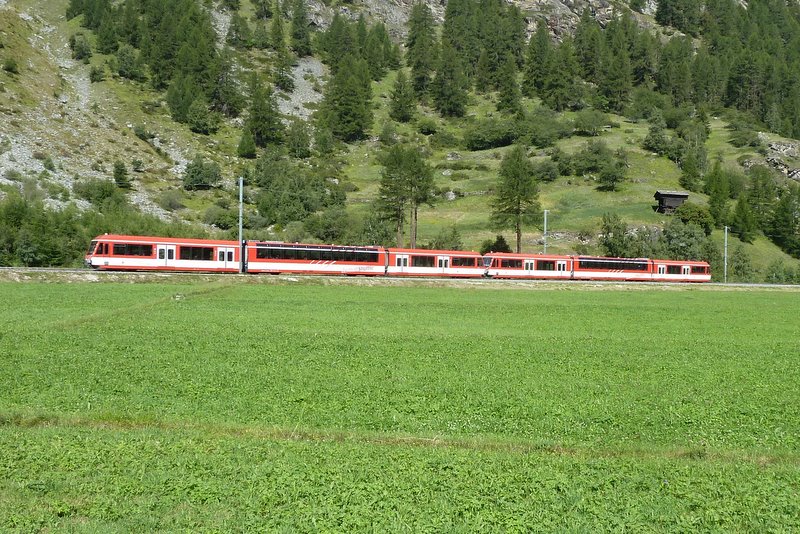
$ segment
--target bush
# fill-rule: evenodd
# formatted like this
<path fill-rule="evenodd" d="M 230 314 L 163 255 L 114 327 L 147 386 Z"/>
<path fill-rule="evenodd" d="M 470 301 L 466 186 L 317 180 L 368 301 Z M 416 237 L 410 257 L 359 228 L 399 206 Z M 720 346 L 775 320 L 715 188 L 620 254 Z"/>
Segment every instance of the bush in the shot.
<path fill-rule="evenodd" d="M 171 189 L 163 192 L 160 196 L 157 203 L 163 209 L 169 211 L 174 211 L 186 207 L 183 203 L 184 195 L 180 190 Z"/>
<path fill-rule="evenodd" d="M 222 179 L 220 166 L 213 162 L 206 162 L 202 156 L 198 155 L 192 162 L 187 165 L 183 178 L 183 185 L 185 190 L 194 190 L 209 189 L 217 185 Z"/>
<path fill-rule="evenodd" d="M 427 135 L 432 135 L 437 132 L 438 128 L 436 121 L 428 117 L 424 117 L 418 120 L 417 126 L 420 134 Z"/>
<path fill-rule="evenodd" d="M 81 181 L 76 181 L 73 185 L 73 193 L 79 198 L 87 200 L 96 206 L 100 206 L 109 202 L 116 203 L 120 203 L 124 202 L 124 197 L 113 181 L 94 178 Z"/>
<path fill-rule="evenodd" d="M 17 62 L 13 57 L 9 57 L 4 60 L 3 65 L 3 69 L 8 72 L 12 74 L 19 74 L 19 68 Z"/>
<path fill-rule="evenodd" d="M 502 147 L 512 145 L 519 135 L 517 125 L 511 120 L 488 119 L 479 122 L 475 125 L 466 131 L 464 139 L 466 148 L 473 151 Z"/>
<path fill-rule="evenodd" d="M 554 181 L 559 177 L 560 173 L 558 165 L 551 160 L 546 160 L 534 165 L 534 176 L 537 181 L 546 182 L 550 182 Z"/>
<path fill-rule="evenodd" d="M 90 70 L 90 82 L 96 83 L 104 81 L 105 77 L 105 68 L 102 66 L 92 66 Z"/>
<path fill-rule="evenodd" d="M 87 64 L 89 63 L 89 59 L 92 55 L 91 46 L 87 38 L 83 33 L 79 32 L 71 36 L 69 40 L 69 45 L 72 51 L 72 58 L 76 60 L 80 60 Z"/>

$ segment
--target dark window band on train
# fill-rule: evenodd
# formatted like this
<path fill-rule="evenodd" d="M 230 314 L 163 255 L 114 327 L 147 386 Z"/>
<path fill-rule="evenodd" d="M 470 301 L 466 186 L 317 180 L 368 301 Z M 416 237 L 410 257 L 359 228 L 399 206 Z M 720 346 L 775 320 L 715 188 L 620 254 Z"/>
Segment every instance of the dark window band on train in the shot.
<path fill-rule="evenodd" d="M 263 259 L 315 261 L 355 262 L 364 263 L 379 263 L 379 251 L 375 249 L 354 249 L 331 247 L 298 247 L 277 244 L 275 245 L 258 245 L 256 249 L 256 258 Z"/>
<path fill-rule="evenodd" d="M 648 262 L 632 260 L 629 261 L 616 259 L 611 260 L 607 260 L 591 258 L 579 258 L 579 269 L 590 269 L 611 271 L 614 270 L 621 270 L 648 271 Z"/>
<path fill-rule="evenodd" d="M 523 261 L 520 259 L 501 259 L 501 268 L 518 269 L 522 269 L 523 265 Z"/>
<path fill-rule="evenodd" d="M 180 246 L 179 259 L 182 260 L 211 261 L 213 261 L 214 257 L 214 249 L 209 247 L 194 247 Z"/>
<path fill-rule="evenodd" d="M 544 271 L 556 271 L 556 262 L 552 260 L 536 260 L 536 266 L 537 270 Z"/>
<path fill-rule="evenodd" d="M 692 274 L 708 274 L 709 270 L 708 267 L 704 266 L 692 266 L 691 270 Z"/>
<path fill-rule="evenodd" d="M 682 270 L 680 265 L 668 265 L 667 268 L 667 274 L 681 274 Z"/>
<path fill-rule="evenodd" d="M 481 258 L 475 257 L 452 257 L 451 265 L 454 267 L 474 267 L 477 265 L 477 261 Z"/>
<path fill-rule="evenodd" d="M 434 267 L 435 261 L 433 256 L 412 256 L 411 261 L 412 259 L 412 267 Z"/>
<path fill-rule="evenodd" d="M 153 256 L 153 245 L 132 244 L 120 243 L 115 243 L 113 246 L 113 255 L 140 256 Z"/>

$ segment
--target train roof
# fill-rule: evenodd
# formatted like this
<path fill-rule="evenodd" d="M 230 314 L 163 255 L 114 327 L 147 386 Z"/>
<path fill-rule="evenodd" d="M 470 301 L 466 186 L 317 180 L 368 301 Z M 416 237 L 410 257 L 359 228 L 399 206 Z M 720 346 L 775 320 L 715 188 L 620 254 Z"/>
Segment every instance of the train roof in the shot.
<path fill-rule="evenodd" d="M 128 243 L 178 244 L 204 245 L 209 246 L 238 246 L 238 241 L 193 238 L 173 237 L 139 236 L 135 236 L 118 234 L 103 234 L 92 239 L 95 241 L 116 241 Z"/>

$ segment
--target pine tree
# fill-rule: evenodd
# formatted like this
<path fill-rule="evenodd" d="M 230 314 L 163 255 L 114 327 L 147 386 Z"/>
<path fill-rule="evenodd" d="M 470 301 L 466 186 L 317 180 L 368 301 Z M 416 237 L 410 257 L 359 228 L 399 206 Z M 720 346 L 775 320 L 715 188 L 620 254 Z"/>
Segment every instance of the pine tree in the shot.
<path fill-rule="evenodd" d="M 467 100 L 467 80 L 464 74 L 462 65 L 452 46 L 446 40 L 442 46 L 442 51 L 440 65 L 434 79 L 431 84 L 431 93 L 435 108 L 442 116 L 459 117 L 465 115 Z"/>
<path fill-rule="evenodd" d="M 632 86 L 632 70 L 630 64 L 630 60 L 622 32 L 617 32 L 614 36 L 613 41 L 604 48 L 601 58 L 601 72 L 599 84 L 599 89 L 607 104 L 607 109 L 620 113 L 627 103 Z"/>
<path fill-rule="evenodd" d="M 181 73 L 176 76 L 170 84 L 166 97 L 166 100 L 171 112 L 172 117 L 176 122 L 185 123 L 188 119 L 188 111 L 190 106 L 201 93 L 200 85 L 190 76 L 185 75 Z"/>
<path fill-rule="evenodd" d="M 731 224 L 733 233 L 737 234 L 740 240 L 747 243 L 751 243 L 755 237 L 755 233 L 757 229 L 756 219 L 747 200 L 746 195 L 741 194 L 736 204 L 733 214 Z"/>
<path fill-rule="evenodd" d="M 274 50 L 278 50 L 282 49 L 286 46 L 283 19 L 279 6 L 279 0 L 275 0 L 275 8 L 270 28 L 270 40 L 271 46 Z"/>
<path fill-rule="evenodd" d="M 256 157 L 256 147 L 254 139 L 249 127 L 245 126 L 243 130 L 241 138 L 237 148 L 237 152 L 238 156 L 243 158 L 252 159 Z"/>
<path fill-rule="evenodd" d="M 109 11 L 103 18 L 97 31 L 97 38 L 96 47 L 98 52 L 102 54 L 111 54 L 117 51 L 118 45 L 118 39 L 116 25 L 112 15 Z"/>
<path fill-rule="evenodd" d="M 444 21 L 442 27 L 442 42 L 446 41 L 451 45 L 463 68 L 468 79 L 473 76 L 480 56 L 481 44 L 479 40 L 477 22 L 477 10 L 478 4 L 473 0 L 449 0 L 445 8 Z"/>
<path fill-rule="evenodd" d="M 527 97 L 532 97 L 540 94 L 545 84 L 546 78 L 546 72 L 551 61 L 552 49 L 548 27 L 545 20 L 538 21 L 535 34 L 531 38 L 528 46 L 523 81 L 523 92 Z"/>
<path fill-rule="evenodd" d="M 295 54 L 299 57 L 305 57 L 311 55 L 312 51 L 311 42 L 311 36 L 308 15 L 304 0 L 294 0 L 292 9 L 291 46 Z"/>
<path fill-rule="evenodd" d="M 416 100 L 413 89 L 403 69 L 399 69 L 397 75 L 392 91 L 391 95 L 389 115 L 393 120 L 400 122 L 407 122 L 412 119 L 416 110 Z"/>
<path fill-rule="evenodd" d="M 403 243 L 403 230 L 406 219 L 406 210 L 409 210 L 410 226 L 410 248 L 416 248 L 418 211 L 420 206 L 425 203 L 432 203 L 434 190 L 433 171 L 416 148 L 402 145 L 394 145 L 380 158 L 383 166 L 379 191 L 379 206 L 384 215 L 385 219 L 394 222 L 397 235 L 397 246 L 401 247 Z"/>
<path fill-rule="evenodd" d="M 514 58 L 509 55 L 503 68 L 500 74 L 499 98 L 497 104 L 498 111 L 504 112 L 517 115 L 522 113 L 521 96 L 517 78 L 516 62 Z"/>
<path fill-rule="evenodd" d="M 409 20 L 409 27 L 406 45 L 406 61 L 411 70 L 411 79 L 413 87 L 418 96 L 426 95 L 437 61 L 437 47 L 434 20 L 429 8 L 423 2 L 418 2 L 413 5 Z"/>
<path fill-rule="evenodd" d="M 254 80 L 252 103 L 246 126 L 252 134 L 256 146 L 263 148 L 268 145 L 280 143 L 283 139 L 284 133 L 284 127 L 281 121 L 277 103 L 271 86 L 262 84 L 259 80 Z"/>
<path fill-rule="evenodd" d="M 276 87 L 286 92 L 291 92 L 294 88 L 294 80 L 292 72 L 292 67 L 293 59 L 286 45 L 276 50 L 273 67 L 272 76 L 273 81 Z"/>
<path fill-rule="evenodd" d="M 482 50 L 477 64 L 473 81 L 475 89 L 478 93 L 485 93 L 491 88 L 491 75 L 489 63 L 489 57 L 486 50 Z"/>
<path fill-rule="evenodd" d="M 516 236 L 516 252 L 521 252 L 521 239 L 523 226 L 536 223 L 540 220 L 541 209 L 538 199 L 538 190 L 533 177 L 535 171 L 532 164 L 528 159 L 524 147 L 516 145 L 506 154 L 502 160 L 499 173 L 500 177 L 496 189 L 495 197 L 491 203 L 492 208 L 491 221 L 497 228 L 513 228 Z"/>
<path fill-rule="evenodd" d="M 544 73 L 544 84 L 541 91 L 541 98 L 549 107 L 556 111 L 563 111 L 569 108 L 576 108 L 582 106 L 583 88 L 579 81 L 579 68 L 572 41 L 569 37 L 565 37 L 555 53 L 551 55 Z"/>
<path fill-rule="evenodd" d="M 583 78 L 589 82 L 596 83 L 599 79 L 599 68 L 601 63 L 600 59 L 604 45 L 600 28 L 595 18 L 593 17 L 589 8 L 585 8 L 583 12 L 575 33 L 575 45 L 579 63 Z"/>
<path fill-rule="evenodd" d="M 246 48 L 251 46 L 253 41 L 252 33 L 246 20 L 236 11 L 231 17 L 226 39 L 227 44 L 236 48 Z"/>
<path fill-rule="evenodd" d="M 304 159 L 311 156 L 310 143 L 310 136 L 307 123 L 303 120 L 297 119 L 291 123 L 287 136 L 287 149 L 290 156 L 299 159 Z"/>
<path fill-rule="evenodd" d="M 265 20 L 271 17 L 272 15 L 271 0 L 252 0 L 255 10 L 255 18 L 259 20 Z"/>
<path fill-rule="evenodd" d="M 119 38 L 124 42 L 135 48 L 140 46 L 142 30 L 135 2 L 137 0 L 126 0 L 122 9 L 122 17 L 118 30 Z"/>
<path fill-rule="evenodd" d="M 113 175 L 114 181 L 116 186 L 123 189 L 130 189 L 132 186 L 128 173 L 126 165 L 120 160 L 116 160 L 114 163 Z"/>
<path fill-rule="evenodd" d="M 210 111 L 207 103 L 204 97 L 198 96 L 189 107 L 187 114 L 187 123 L 193 132 L 207 135 L 211 133 L 215 133 L 219 128 L 220 118 L 216 112 Z"/>
<path fill-rule="evenodd" d="M 328 127 L 336 138 L 348 142 L 364 138 L 367 129 L 371 127 L 373 119 L 371 83 L 367 63 L 362 59 L 357 59 L 350 55 L 341 60 L 339 68 L 327 86 L 321 109 L 324 124 Z"/>
<path fill-rule="evenodd" d="M 240 91 L 233 72 L 233 57 L 230 49 L 224 49 L 220 55 L 219 67 L 213 87 L 211 91 L 210 102 L 211 109 L 228 117 L 237 117 L 241 113 L 245 106 L 244 98 Z"/>

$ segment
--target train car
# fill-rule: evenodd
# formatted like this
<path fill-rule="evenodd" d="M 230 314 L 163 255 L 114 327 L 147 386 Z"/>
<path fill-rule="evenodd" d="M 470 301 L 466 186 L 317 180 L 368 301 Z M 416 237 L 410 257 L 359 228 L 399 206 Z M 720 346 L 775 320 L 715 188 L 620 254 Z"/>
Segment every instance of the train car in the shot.
<path fill-rule="evenodd" d="M 387 258 L 387 250 L 381 247 L 365 247 L 269 242 L 260 242 L 248 241 L 247 246 L 247 272 L 276 274 L 283 273 L 341 275 L 361 275 L 374 276 L 386 274 Z"/>
<path fill-rule="evenodd" d="M 153 237 L 106 234 L 97 237 L 91 242 L 85 258 L 86 265 L 99 270 L 210 272 L 239 273 L 240 249 L 236 241 L 209 240 L 203 239 Z"/>
<path fill-rule="evenodd" d="M 613 258 L 578 256 L 573 258 L 573 279 L 580 280 L 634 281 L 652 281 L 652 261 L 646 258 Z"/>
<path fill-rule="evenodd" d="M 572 278 L 573 260 L 570 256 L 503 253 L 488 253 L 483 257 L 487 268 L 486 275 L 491 278 L 518 279 L 566 280 Z"/>
<path fill-rule="evenodd" d="M 710 267 L 707 262 L 683 260 L 666 260 L 654 259 L 652 262 L 652 280 L 664 282 L 711 282 L 711 277 Z"/>
<path fill-rule="evenodd" d="M 483 277 L 485 271 L 482 257 L 478 252 L 470 251 L 456 251 L 388 248 L 388 264 L 386 274 L 391 276 L 412 277 L 426 276 L 433 277 L 473 278 Z"/>

